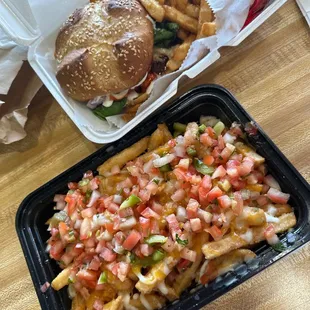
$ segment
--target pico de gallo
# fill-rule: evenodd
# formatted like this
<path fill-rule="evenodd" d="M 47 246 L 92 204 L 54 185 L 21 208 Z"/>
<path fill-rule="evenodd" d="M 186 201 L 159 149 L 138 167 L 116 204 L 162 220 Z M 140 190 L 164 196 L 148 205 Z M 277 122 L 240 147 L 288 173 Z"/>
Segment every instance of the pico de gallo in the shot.
<path fill-rule="evenodd" d="M 260 208 L 277 204 L 286 205 L 291 195 L 282 192 L 278 183 L 268 172 L 263 158 L 245 143 L 245 134 L 239 124 L 233 123 L 229 129 L 223 122 L 213 117 L 201 117 L 200 123 L 192 122 L 186 125 L 177 122 L 173 125 L 174 137 L 158 149 L 143 155 L 128 163 L 123 167 L 115 166 L 103 176 L 95 176 L 92 171 L 87 171 L 78 183 L 72 182 L 68 183 L 68 192 L 64 195 L 56 195 L 54 199 L 56 212 L 47 223 L 51 235 L 47 243 L 47 250 L 50 256 L 59 263 L 59 267 L 67 271 L 70 298 L 78 294 L 85 300 L 89 300 L 90 296 L 98 296 L 98 292 L 108 292 L 103 299 L 92 299 L 94 309 L 103 309 L 104 303 L 111 300 L 121 292 L 128 291 L 131 297 L 137 295 L 140 289 L 138 282 L 146 283 L 146 275 L 161 262 L 165 262 L 164 271 L 154 275 L 152 292 L 165 297 L 168 290 L 161 285 L 173 286 L 175 278 L 195 263 L 201 254 L 194 245 L 198 235 L 205 232 L 209 237 L 209 241 L 219 241 L 233 229 L 232 222 L 249 207 Z M 275 244 L 279 241 L 272 224 L 277 219 L 269 214 L 269 225 L 265 232 L 265 237 L 270 244 Z M 205 283 L 204 273 L 198 270 L 197 281 Z M 250 125 L 250 134 L 256 134 L 255 126 Z"/>

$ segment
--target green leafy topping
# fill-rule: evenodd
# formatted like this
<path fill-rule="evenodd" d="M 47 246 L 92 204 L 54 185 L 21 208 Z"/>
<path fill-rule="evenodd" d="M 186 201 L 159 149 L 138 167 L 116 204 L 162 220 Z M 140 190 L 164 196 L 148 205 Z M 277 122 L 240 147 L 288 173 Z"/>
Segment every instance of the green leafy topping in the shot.
<path fill-rule="evenodd" d="M 112 105 L 110 107 L 106 107 L 102 105 L 92 110 L 95 115 L 99 118 L 105 121 L 106 117 L 116 115 L 121 114 L 122 111 L 127 102 L 127 98 L 123 98 L 123 99 L 116 101 L 114 101 Z"/>
<path fill-rule="evenodd" d="M 98 280 L 98 284 L 103 284 L 107 282 L 107 275 L 105 271 L 103 271 L 100 276 Z"/>
<path fill-rule="evenodd" d="M 151 235 L 151 236 L 145 239 L 145 243 L 150 244 L 148 245 L 159 244 L 157 243 L 162 244 L 166 243 L 166 242 L 168 238 L 162 235 Z"/>
<path fill-rule="evenodd" d="M 202 134 L 204 133 L 207 127 L 205 124 L 201 124 L 203 125 L 200 125 L 198 129 L 199 129 L 199 133 Z"/>
<path fill-rule="evenodd" d="M 89 179 L 81 179 L 83 180 L 79 181 L 78 185 L 81 187 L 88 185 L 89 181 Z"/>
<path fill-rule="evenodd" d="M 186 246 L 188 244 L 188 240 L 184 240 L 180 239 L 181 238 L 177 235 L 179 234 L 176 234 L 176 242 L 181 245 Z"/>
<path fill-rule="evenodd" d="M 152 258 L 154 262 L 158 262 L 162 260 L 163 258 L 164 260 L 165 254 L 162 250 L 157 250 L 153 253 Z"/>
<path fill-rule="evenodd" d="M 189 156 L 193 156 L 192 157 L 197 155 L 197 152 L 195 148 L 193 147 L 188 147 L 186 150 L 186 151 Z"/>
<path fill-rule="evenodd" d="M 130 207 L 132 207 L 139 203 L 140 201 L 141 203 L 141 199 L 135 195 L 130 195 L 120 206 L 120 210 Z"/>
<path fill-rule="evenodd" d="M 158 169 L 162 172 L 168 172 L 172 170 L 170 164 L 167 164 L 162 166 Z"/>
<path fill-rule="evenodd" d="M 197 171 L 204 175 L 212 175 L 215 170 L 215 168 L 214 167 L 210 167 L 206 165 L 200 160 L 197 158 L 195 158 L 194 161 L 194 166 Z"/>
<path fill-rule="evenodd" d="M 156 28 L 154 31 L 154 46 L 158 47 L 167 48 L 168 48 L 176 44 L 178 40 L 177 36 L 177 32 L 179 29 L 179 25 L 175 23 L 169 22 L 164 22 L 160 23 L 156 23 Z"/>
<path fill-rule="evenodd" d="M 153 179 L 153 182 L 158 185 L 160 181 L 159 179 Z"/>
<path fill-rule="evenodd" d="M 286 250 L 286 246 L 281 242 L 279 241 L 277 244 L 273 245 L 272 246 L 273 249 L 278 252 L 282 252 Z"/>

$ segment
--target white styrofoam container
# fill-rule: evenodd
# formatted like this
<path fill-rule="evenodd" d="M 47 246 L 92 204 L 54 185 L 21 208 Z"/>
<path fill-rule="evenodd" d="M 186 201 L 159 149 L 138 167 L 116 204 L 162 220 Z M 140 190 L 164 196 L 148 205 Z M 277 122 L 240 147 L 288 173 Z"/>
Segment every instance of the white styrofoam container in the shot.
<path fill-rule="evenodd" d="M 123 127 L 110 132 L 98 132 L 89 127 L 81 126 L 76 120 L 74 113 L 74 108 L 75 102 L 64 93 L 58 83 L 55 76 L 56 64 L 53 55 L 55 40 L 57 36 L 59 28 L 69 15 L 77 8 L 88 2 L 88 0 L 54 0 L 49 1 L 49 5 L 42 5 L 42 0 L 32 0 L 33 7 L 33 13 L 30 7 L 27 0 L 0 0 L 0 25 L 6 33 L 14 39 L 18 44 L 29 46 L 28 59 L 31 66 L 54 97 L 72 120 L 84 135 L 88 139 L 96 143 L 106 143 L 115 141 L 123 136 L 176 94 L 179 82 L 182 83 L 183 77 L 194 78 L 218 59 L 221 57 L 218 51 L 214 51 L 211 58 L 204 58 L 173 81 L 163 95 L 152 104 Z M 267 7 L 257 18 L 244 29 L 232 40 L 227 45 L 234 46 L 238 45 L 288 0 L 273 0 Z M 50 1 L 54 2 L 54 5 L 50 5 Z M 37 3 L 39 8 L 35 10 Z"/>

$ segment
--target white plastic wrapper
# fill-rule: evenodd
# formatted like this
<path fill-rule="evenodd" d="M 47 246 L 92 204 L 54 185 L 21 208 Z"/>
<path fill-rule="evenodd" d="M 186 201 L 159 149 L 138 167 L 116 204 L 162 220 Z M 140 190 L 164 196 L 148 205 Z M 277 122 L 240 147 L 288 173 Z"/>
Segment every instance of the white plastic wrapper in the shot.
<path fill-rule="evenodd" d="M 33 72 L 33 76 L 29 77 L 29 86 L 24 91 L 23 95 L 17 99 L 13 96 L 1 96 L 2 100 L 0 100 L 0 143 L 8 144 L 23 139 L 26 135 L 24 128 L 27 118 L 28 107 L 34 96 L 42 85 L 42 83 Z M 15 79 L 23 64 L 23 61 L 27 59 L 27 48 L 19 46 L 10 39 L 0 28 L 0 95 L 7 95 L 13 82 Z"/>
<path fill-rule="evenodd" d="M 176 93 L 179 85 L 179 81 L 182 74 L 187 76 L 187 70 L 204 57 L 204 69 L 212 64 L 218 49 L 226 44 L 239 33 L 247 17 L 252 0 L 207 0 L 215 15 L 215 19 L 217 28 L 217 35 L 194 41 L 182 66 L 178 71 L 165 75 L 154 82 L 154 87 L 150 96 L 140 107 L 137 114 L 142 113 L 145 109 L 151 105 L 155 105 L 160 106 L 165 100 L 161 100 L 155 101 L 161 97 L 164 97 L 168 90 Z M 107 118 L 107 121 L 100 120 L 83 104 L 75 103 L 75 116 L 78 123 L 83 126 L 90 127 L 96 131 L 106 131 L 115 130 L 115 126 L 119 128 L 123 127 L 125 124 L 120 115 Z M 191 75 L 191 78 L 196 77 Z"/>

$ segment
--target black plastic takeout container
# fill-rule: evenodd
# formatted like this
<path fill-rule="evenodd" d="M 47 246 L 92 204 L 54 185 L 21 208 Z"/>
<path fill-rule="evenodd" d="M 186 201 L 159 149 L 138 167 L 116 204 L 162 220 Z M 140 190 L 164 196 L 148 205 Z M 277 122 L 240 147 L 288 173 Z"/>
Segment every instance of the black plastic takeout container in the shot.
<path fill-rule="evenodd" d="M 200 115 L 212 115 L 218 117 L 228 126 L 235 121 L 243 125 L 253 120 L 232 95 L 225 88 L 215 85 L 202 85 L 191 90 L 176 100 L 167 108 L 162 108 L 154 115 L 145 121 L 120 140 L 116 142 L 105 146 L 36 190 L 26 197 L 19 208 L 16 217 L 16 228 L 29 269 L 42 309 L 70 309 L 71 302 L 65 288 L 58 292 L 50 288 L 43 294 L 39 287 L 47 281 L 50 282 L 61 271 L 55 261 L 51 260 L 45 250 L 45 243 L 49 236 L 45 222 L 53 215 L 53 198 L 56 193 L 67 193 L 67 182 L 80 180 L 84 172 L 88 170 L 96 171 L 97 167 L 110 157 L 124 149 L 155 130 L 158 124 L 164 122 L 170 126 L 176 121 L 186 123 L 192 121 L 199 121 Z M 258 125 L 258 134 L 248 138 L 249 142 L 266 160 L 269 170 L 279 183 L 283 191 L 291 194 L 290 203 L 294 208 L 297 219 L 297 225 L 289 235 L 284 234 L 279 238 L 289 246 L 284 252 L 278 253 L 264 242 L 254 247 L 257 258 L 216 279 L 206 287 L 202 286 L 193 287 L 183 293 L 179 300 L 166 306 L 165 309 L 198 309 L 235 287 L 310 240 L 309 212 L 310 208 L 310 189 L 309 185 Z"/>

